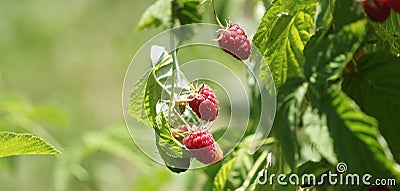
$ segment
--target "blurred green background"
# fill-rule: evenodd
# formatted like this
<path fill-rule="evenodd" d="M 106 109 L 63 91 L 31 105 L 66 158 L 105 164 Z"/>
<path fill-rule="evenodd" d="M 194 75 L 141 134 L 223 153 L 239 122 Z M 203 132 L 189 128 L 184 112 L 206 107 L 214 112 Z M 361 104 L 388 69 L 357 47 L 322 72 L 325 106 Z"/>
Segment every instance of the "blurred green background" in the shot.
<path fill-rule="evenodd" d="M 0 190 L 39 190 L 43 191 L 84 190 L 199 190 L 205 179 L 195 173 L 199 171 L 186 172 L 184 176 L 173 174 L 164 167 L 151 162 L 134 145 L 124 124 L 121 106 L 121 93 L 125 72 L 134 54 L 144 43 L 161 30 L 136 31 L 136 25 L 145 9 L 155 1 L 137 0 L 71 0 L 67 1 L 55 0 L 0 0 L 0 131 L 28 132 L 43 138 L 64 153 L 56 156 L 15 156 L 0 159 Z M 246 19 L 245 11 L 241 6 L 233 6 L 232 12 L 239 10 L 244 14 L 231 14 L 235 17 Z M 252 34 L 256 29 L 257 21 L 245 22 Z M 253 11 L 249 11 L 247 17 L 253 17 Z M 243 0 L 234 3 L 242 3 L 247 2 Z"/>
<path fill-rule="evenodd" d="M 47 140 L 64 153 L 57 156 L 21 156 L 0 158 L 0 190 L 151 190 L 169 190 L 162 187 L 176 189 L 176 183 L 170 180 L 174 176 L 163 167 L 156 164 L 144 163 L 134 158 L 142 155 L 135 147 L 122 121 L 121 96 L 124 75 L 132 57 L 144 42 L 158 32 L 156 30 L 140 32 L 136 32 L 136 24 L 145 9 L 153 1 L 77 0 L 65 1 L 55 0 L 20 0 L 16 1 L 0 0 L 0 91 L 0 130 L 19 132 L 30 132 Z M 116 146 L 107 150 L 107 146 L 98 144 Z M 160 184 L 154 184 L 155 178 Z M 92 136 L 103 136 L 98 138 Z"/>

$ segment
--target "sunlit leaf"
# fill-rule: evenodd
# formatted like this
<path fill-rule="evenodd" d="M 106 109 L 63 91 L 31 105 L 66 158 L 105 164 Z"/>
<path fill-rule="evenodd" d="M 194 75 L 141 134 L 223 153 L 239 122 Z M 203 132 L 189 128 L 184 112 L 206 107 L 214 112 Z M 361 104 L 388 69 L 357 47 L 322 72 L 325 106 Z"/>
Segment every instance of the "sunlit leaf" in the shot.
<path fill-rule="evenodd" d="M 307 108 L 306 112 L 303 115 L 303 120 L 305 132 L 308 136 L 315 147 L 324 158 L 332 164 L 337 164 L 338 162 L 334 150 L 332 137 L 331 139 L 329 132 L 327 125 L 326 118 L 320 118 L 320 117 L 317 111 L 313 110 L 311 109 L 313 108 Z"/>
<path fill-rule="evenodd" d="M 233 166 L 236 161 L 237 157 L 235 157 L 231 159 L 223 164 L 216 175 L 214 180 L 214 184 L 213 191 L 223 191 L 228 178 Z"/>
<path fill-rule="evenodd" d="M 15 155 L 38 154 L 59 154 L 60 152 L 48 143 L 42 139 L 31 134 L 25 133 L 2 132 L 0 132 L 0 157 L 11 156 Z"/>
<path fill-rule="evenodd" d="M 149 77 L 151 71 L 149 70 L 139 79 L 133 87 L 131 91 L 129 102 L 128 111 L 131 116 L 135 117 L 135 119 L 144 124 L 150 126 L 149 122 L 147 118 L 146 111 L 144 105 L 146 89 Z"/>
<path fill-rule="evenodd" d="M 260 25 L 253 39 L 254 44 L 263 55 L 266 62 L 261 65 L 260 75 L 260 79 L 266 81 L 268 72 L 267 73 L 268 65 L 272 73 L 276 87 L 279 88 L 286 80 L 288 78 L 299 74 L 304 63 L 303 49 L 308 40 L 310 39 L 311 35 L 310 31 L 314 28 L 314 17 L 316 10 L 316 2 L 311 0 L 303 1 L 291 1 L 277 0 L 264 16 Z"/>

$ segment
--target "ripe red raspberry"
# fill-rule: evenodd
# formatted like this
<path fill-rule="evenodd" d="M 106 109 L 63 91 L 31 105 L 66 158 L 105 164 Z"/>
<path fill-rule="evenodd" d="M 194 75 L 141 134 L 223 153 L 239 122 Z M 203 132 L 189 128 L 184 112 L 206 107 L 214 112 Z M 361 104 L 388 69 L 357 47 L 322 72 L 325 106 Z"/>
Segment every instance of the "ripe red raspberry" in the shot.
<path fill-rule="evenodd" d="M 199 118 L 206 121 L 211 121 L 215 120 L 215 119 L 218 114 L 218 104 L 216 100 L 216 97 L 214 92 L 208 85 L 204 84 L 198 93 L 193 94 L 189 95 L 188 99 L 192 100 L 190 102 L 189 100 L 189 105 Z"/>
<path fill-rule="evenodd" d="M 400 13 L 400 0 L 389 0 L 389 5 L 392 9 L 398 13 Z"/>
<path fill-rule="evenodd" d="M 363 6 L 366 13 L 369 17 L 372 20 L 376 22 L 384 22 L 390 15 L 390 11 L 389 0 L 367 0 L 363 2 Z"/>
<path fill-rule="evenodd" d="M 236 58 L 240 60 L 244 60 L 248 58 L 250 54 L 251 50 L 251 45 L 243 29 L 238 25 L 229 23 L 227 29 L 221 30 L 221 31 L 218 37 L 218 41 L 220 48 L 224 50 L 226 53 L 230 54 Z"/>
<path fill-rule="evenodd" d="M 222 152 L 217 143 L 215 142 L 213 137 L 211 133 L 207 130 L 203 129 L 204 130 L 198 130 L 190 134 L 184 138 L 184 144 L 186 147 L 193 155 L 196 159 L 205 164 L 212 164 L 222 159 Z"/>

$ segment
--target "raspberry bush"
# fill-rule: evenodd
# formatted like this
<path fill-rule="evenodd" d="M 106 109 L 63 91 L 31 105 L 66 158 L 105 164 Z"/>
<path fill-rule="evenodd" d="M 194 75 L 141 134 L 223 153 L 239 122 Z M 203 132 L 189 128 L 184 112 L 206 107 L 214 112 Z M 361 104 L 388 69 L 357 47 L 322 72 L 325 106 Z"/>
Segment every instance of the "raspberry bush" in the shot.
<path fill-rule="evenodd" d="M 212 125 L 224 111 L 219 108 L 219 94 L 212 89 L 218 85 L 205 81 L 189 81 L 181 71 L 177 56 L 179 52 L 174 49 L 153 65 L 149 75 L 145 75 L 140 83 L 144 89 L 141 94 L 133 87 L 130 108 L 131 115 L 139 119 L 144 119 L 143 114 L 134 107 L 145 105 L 146 123 L 153 127 L 159 140 L 157 143 L 159 151 L 169 157 L 163 157 L 164 162 L 173 172 L 184 172 L 194 160 L 207 164 L 212 164 L 199 173 L 208 177 L 203 190 L 297 190 L 305 188 L 316 190 L 373 190 L 377 187 L 366 185 L 320 185 L 306 184 L 282 186 L 275 182 L 271 185 L 257 184 L 257 174 L 267 171 L 274 174 L 313 173 L 320 176 L 323 172 L 336 171 L 336 165 L 340 162 L 347 163 L 349 170 L 343 173 L 370 174 L 374 177 L 386 177 L 400 181 L 400 170 L 396 167 L 400 162 L 400 142 L 397 136 L 400 134 L 400 119 L 396 116 L 400 111 L 400 29 L 399 0 L 355 0 L 317 1 L 309 0 L 303 1 L 285 0 L 263 1 L 261 5 L 265 8 L 265 12 L 254 34 L 245 33 L 245 23 L 239 23 L 240 19 L 234 18 L 223 27 L 218 14 L 227 4 L 207 0 L 203 1 L 172 1 L 170 18 L 166 23 L 160 22 L 148 12 L 143 17 L 139 26 L 143 28 L 179 26 L 204 21 L 203 15 L 211 16 L 223 29 L 215 31 L 216 35 L 216 44 L 221 52 L 234 57 L 239 62 L 246 64 L 246 60 L 255 60 L 250 53 L 256 48 L 260 51 L 264 60 L 260 66 L 255 66 L 261 80 L 266 84 L 274 82 L 277 94 L 277 109 L 271 133 L 261 148 L 251 155 L 247 151 L 256 132 L 257 123 L 268 123 L 268 121 L 258 121 L 260 108 L 259 98 L 260 92 L 255 91 L 250 80 L 247 86 L 252 91 L 250 123 L 240 142 L 232 153 L 223 153 Z M 167 69 L 170 76 L 183 82 L 164 80 Z M 160 96 L 163 91 L 171 93 L 168 100 Z M 400 189 L 395 185 L 387 185 L 384 189 Z M 192 31 L 188 31 L 183 40 L 189 39 Z M 267 78 L 268 69 L 272 72 L 272 79 Z M 182 160 L 182 166 L 170 158 Z M 267 157 L 271 163 L 265 164 Z M 226 14 L 223 19 L 230 20 Z"/>

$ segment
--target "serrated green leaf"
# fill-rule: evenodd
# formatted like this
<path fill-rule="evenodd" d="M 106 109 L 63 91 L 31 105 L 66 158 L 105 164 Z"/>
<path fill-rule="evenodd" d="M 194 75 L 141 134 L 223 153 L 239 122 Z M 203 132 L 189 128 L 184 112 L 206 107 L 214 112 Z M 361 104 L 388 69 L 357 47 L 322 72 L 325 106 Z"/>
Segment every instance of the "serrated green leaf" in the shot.
<path fill-rule="evenodd" d="M 275 83 L 276 89 L 283 85 L 287 78 L 298 75 L 304 63 L 303 49 L 306 43 L 311 37 L 310 31 L 314 29 L 314 17 L 316 10 L 316 5 L 315 1 L 291 1 L 277 0 L 264 16 L 260 25 L 253 39 L 253 43 L 263 55 L 266 62 L 260 66 L 260 79 L 264 81 L 268 81 L 266 74 L 269 74 L 266 71 L 269 65 Z"/>
<path fill-rule="evenodd" d="M 376 31 L 376 33 L 379 37 L 379 41 L 374 46 L 375 50 L 380 51 L 388 51 L 388 47 L 389 47 L 392 53 L 395 54 L 400 54 L 400 15 L 394 12 L 392 12 L 391 16 L 383 23 L 381 24 L 373 23 L 373 25 Z"/>
<path fill-rule="evenodd" d="M 396 161 L 400 163 L 400 140 L 397 135 L 400 135 L 400 119 L 398 115 L 400 112 L 400 59 L 390 54 L 390 53 L 381 52 L 377 53 L 364 55 L 357 64 L 357 72 L 351 73 L 345 76 L 342 87 L 345 92 L 352 98 L 354 99 L 364 112 L 378 119 L 379 123 L 379 129 L 386 140 Z"/>
<path fill-rule="evenodd" d="M 381 25 L 389 35 L 394 36 L 400 37 L 400 14 L 393 12 L 392 13 L 388 19 L 383 23 Z"/>
<path fill-rule="evenodd" d="M 25 133 L 2 132 L 0 132 L 0 157 L 11 156 L 15 155 L 38 154 L 59 154 L 60 152 L 48 143 L 42 139 L 31 134 Z"/>
<path fill-rule="evenodd" d="M 170 20 L 172 12 L 171 1 L 169 0 L 157 0 L 156 2 L 149 7 L 147 9 L 143 14 L 137 26 L 137 30 L 150 29 L 160 27 L 169 27 L 170 25 Z"/>
<path fill-rule="evenodd" d="M 345 26 L 336 34 L 331 34 L 325 39 L 320 33 L 312 38 L 304 50 L 304 52 L 306 59 L 304 67 L 304 74 L 311 82 L 315 83 L 326 84 L 326 80 L 331 80 L 337 78 L 345 66 L 352 58 L 357 49 L 359 48 L 366 35 L 366 30 L 367 20 L 362 20 Z"/>
<path fill-rule="evenodd" d="M 134 117 L 137 120 L 148 126 L 150 126 L 149 122 L 147 118 L 146 111 L 144 106 L 145 96 L 147 84 L 147 80 L 149 79 L 149 75 L 151 71 L 149 70 L 142 76 L 134 86 L 132 89 L 130 96 L 128 110 L 129 114 Z"/>
<path fill-rule="evenodd" d="M 157 104 L 161 98 L 161 94 L 162 90 L 161 84 L 159 84 L 157 79 L 156 78 L 155 71 L 153 70 L 150 74 L 146 84 L 145 95 L 145 99 L 144 104 L 147 117 L 151 126 L 156 126 L 156 120 L 157 112 L 156 108 Z"/>
<path fill-rule="evenodd" d="M 227 181 L 230 173 L 232 169 L 234 164 L 236 161 L 237 157 L 234 157 L 222 165 L 222 166 L 219 170 L 214 179 L 214 184 L 213 191 L 223 191 Z"/>
<path fill-rule="evenodd" d="M 280 146 L 282 147 L 282 150 L 285 160 L 293 170 L 295 167 L 295 154 L 297 149 L 297 145 L 296 138 L 294 134 L 294 130 L 298 125 L 300 121 L 300 108 L 305 95 L 306 94 L 307 86 L 304 79 L 299 77 L 294 78 L 290 78 L 280 89 L 278 96 L 278 105 L 277 112 L 273 126 L 272 131 L 275 134 Z"/>
<path fill-rule="evenodd" d="M 393 164 L 385 155 L 383 147 L 377 139 L 378 133 L 376 120 L 368 116 L 359 110 L 356 104 L 340 90 L 333 86 L 317 94 L 313 90 L 310 96 L 312 105 L 319 111 L 321 116 L 326 118 L 329 131 L 331 137 L 334 142 L 334 149 L 338 160 L 347 164 L 349 168 L 347 172 L 364 173 L 369 173 L 377 177 L 398 176 L 398 172 L 393 169 Z"/>

